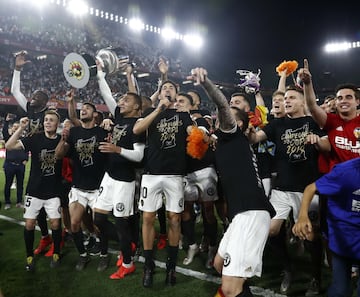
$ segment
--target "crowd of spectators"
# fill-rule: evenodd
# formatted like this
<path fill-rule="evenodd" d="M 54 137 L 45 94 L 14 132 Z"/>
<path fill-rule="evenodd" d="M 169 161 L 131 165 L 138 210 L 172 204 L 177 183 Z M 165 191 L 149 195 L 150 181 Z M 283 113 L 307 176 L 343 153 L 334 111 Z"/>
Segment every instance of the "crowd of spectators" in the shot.
<path fill-rule="evenodd" d="M 120 25 L 102 20 L 96 20 L 96 26 L 75 26 L 74 21 L 70 17 L 57 19 L 52 16 L 34 22 L 24 13 L 11 14 L 0 13 L 0 43 L 2 49 L 0 53 L 0 95 L 10 95 L 10 91 L 14 54 L 21 49 L 26 49 L 32 58 L 32 63 L 27 64 L 23 73 L 21 89 L 27 97 L 36 89 L 45 89 L 50 91 L 51 100 L 64 100 L 66 90 L 70 87 L 63 74 L 62 63 L 65 56 L 70 52 L 87 53 L 94 56 L 99 49 L 108 47 L 121 48 L 129 57 L 131 62 L 135 64 L 135 71 L 147 72 L 155 76 L 137 80 L 142 94 L 149 96 L 157 89 L 158 66 L 159 56 L 163 56 L 163 51 L 138 38 L 130 37 Z M 92 102 L 99 105 L 104 103 L 99 93 L 97 84 L 95 80 L 91 80 L 85 88 L 79 90 L 79 100 Z M 167 56 L 170 67 L 170 75 L 176 80 L 181 81 L 186 77 L 178 58 Z M 126 77 L 118 73 L 108 79 L 109 85 L 114 93 L 122 93 L 126 91 Z M 115 25 L 119 35 L 114 34 Z"/>

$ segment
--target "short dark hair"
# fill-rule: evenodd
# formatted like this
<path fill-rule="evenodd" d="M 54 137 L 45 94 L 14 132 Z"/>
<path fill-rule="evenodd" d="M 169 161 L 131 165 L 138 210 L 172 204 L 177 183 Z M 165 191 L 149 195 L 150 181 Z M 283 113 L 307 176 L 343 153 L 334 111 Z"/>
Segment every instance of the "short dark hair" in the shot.
<path fill-rule="evenodd" d="M 177 94 L 178 92 L 178 87 L 176 83 L 174 81 L 170 80 L 166 80 L 162 82 L 160 86 L 160 92 L 164 84 L 169 83 L 173 85 L 175 88 Z"/>
<path fill-rule="evenodd" d="M 45 91 L 39 89 L 35 90 L 32 94 L 33 95 L 38 94 L 41 99 L 45 102 L 46 100 L 46 102 L 49 101 L 49 97 L 47 93 Z"/>
<path fill-rule="evenodd" d="M 97 111 L 96 107 L 93 103 L 89 102 L 84 102 L 83 105 L 88 105 L 92 107 L 95 113 Z"/>
<path fill-rule="evenodd" d="M 132 92 L 128 92 L 125 94 L 132 96 L 134 99 L 137 105 L 138 103 L 139 107 L 139 110 L 143 109 L 142 108 L 142 100 L 141 96 L 136 93 Z"/>
<path fill-rule="evenodd" d="M 360 99 L 360 91 L 358 87 L 354 84 L 350 83 L 343 83 L 345 84 L 341 84 L 336 87 L 335 92 L 336 94 L 339 90 L 344 89 L 350 89 L 354 91 L 356 99 Z"/>
<path fill-rule="evenodd" d="M 191 92 L 197 95 L 199 99 L 200 104 L 202 100 L 200 95 L 199 92 L 195 91 L 197 90 L 191 89 L 187 91 L 187 93 Z"/>
<path fill-rule="evenodd" d="M 241 96 L 246 100 L 249 105 L 250 105 L 250 100 L 248 94 L 247 94 L 243 92 L 236 92 L 232 94 L 231 97 L 232 98 L 236 96 Z"/>
<path fill-rule="evenodd" d="M 304 92 L 302 88 L 296 85 L 290 85 L 286 87 L 286 91 L 292 90 L 302 94 L 304 94 Z"/>
<path fill-rule="evenodd" d="M 189 101 L 192 107 L 194 105 L 194 101 L 192 97 L 188 94 L 183 92 L 180 92 L 176 95 L 181 96 L 183 96 L 187 98 Z"/>

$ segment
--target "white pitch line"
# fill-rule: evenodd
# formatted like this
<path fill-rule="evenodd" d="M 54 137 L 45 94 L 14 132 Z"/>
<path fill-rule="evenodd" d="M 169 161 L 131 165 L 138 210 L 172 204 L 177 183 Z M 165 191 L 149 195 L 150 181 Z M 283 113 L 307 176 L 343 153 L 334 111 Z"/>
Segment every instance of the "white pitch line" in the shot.
<path fill-rule="evenodd" d="M 218 284 L 221 284 L 221 278 L 197 271 L 177 266 L 176 267 L 176 271 L 184 275 L 196 278 L 200 280 L 211 282 Z M 272 297 L 286 297 L 286 295 L 279 294 L 269 289 L 265 289 L 260 287 L 254 286 L 250 286 L 251 292 L 257 296 Z M 23 226 L 26 224 L 22 221 L 19 221 L 13 218 L 1 215 L 0 214 L 0 219 Z M 159 261 L 155 260 L 155 266 L 165 269 L 166 267 L 166 263 Z M 115 254 L 119 254 L 119 251 L 109 248 L 109 253 Z M 144 257 L 140 256 L 137 261 L 142 263 L 146 262 L 145 261 Z M 39 227 L 37 225 L 35 230 L 40 231 Z M 51 230 L 48 231 L 51 232 Z"/>

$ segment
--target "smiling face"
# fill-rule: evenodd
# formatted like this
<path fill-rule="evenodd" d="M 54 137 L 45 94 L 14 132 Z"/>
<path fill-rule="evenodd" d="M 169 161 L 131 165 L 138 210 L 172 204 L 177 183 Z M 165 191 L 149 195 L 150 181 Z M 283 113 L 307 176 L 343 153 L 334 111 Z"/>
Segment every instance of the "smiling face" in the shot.
<path fill-rule="evenodd" d="M 39 90 L 35 90 L 31 97 L 30 105 L 35 108 L 40 109 L 45 108 L 46 105 L 48 101 L 48 99 L 47 95 L 43 92 Z"/>
<path fill-rule="evenodd" d="M 93 120 L 96 112 L 93 107 L 89 104 L 83 104 L 81 109 L 80 112 L 80 120 L 84 122 L 89 122 Z"/>
<path fill-rule="evenodd" d="M 336 93 L 335 106 L 336 104 L 336 109 L 339 114 L 343 116 L 349 116 L 354 117 L 356 116 L 357 108 L 358 104 L 359 106 L 359 99 L 356 99 L 355 93 L 353 89 L 343 88 L 345 89 L 341 89 Z"/>
<path fill-rule="evenodd" d="M 44 120 L 44 129 L 45 133 L 47 133 L 51 134 L 56 133 L 59 122 L 59 116 L 54 113 L 49 113 L 45 115 Z"/>
<path fill-rule="evenodd" d="M 191 103 L 190 98 L 186 97 L 190 95 L 185 96 L 185 95 L 178 94 L 176 98 L 176 103 L 175 101 L 174 107 L 175 107 L 177 111 L 182 112 L 189 112 L 192 108 L 193 107 Z"/>

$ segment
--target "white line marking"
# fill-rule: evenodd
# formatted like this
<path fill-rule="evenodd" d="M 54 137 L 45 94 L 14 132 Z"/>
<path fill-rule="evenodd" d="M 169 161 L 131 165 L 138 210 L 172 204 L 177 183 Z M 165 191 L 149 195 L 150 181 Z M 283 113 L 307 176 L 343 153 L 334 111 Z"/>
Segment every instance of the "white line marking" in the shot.
<path fill-rule="evenodd" d="M 200 280 L 211 282 L 218 284 L 221 284 L 221 278 L 197 271 L 177 266 L 176 271 L 184 275 L 196 278 Z M 272 297 L 286 297 L 286 295 L 279 294 L 269 289 L 265 289 L 260 287 L 250 286 L 251 292 L 257 296 Z M 23 226 L 26 224 L 22 221 L 19 221 L 13 218 L 1 215 L 0 214 L 0 219 L 13 223 Z M 166 267 L 166 263 L 159 261 L 155 260 L 155 266 L 165 269 Z M 109 248 L 109 253 L 115 254 L 119 254 L 119 251 Z M 138 262 L 144 263 L 145 261 L 144 257 L 140 256 L 138 259 Z M 37 225 L 35 230 L 40 231 L 39 227 Z M 49 229 L 49 234 L 51 231 Z"/>

